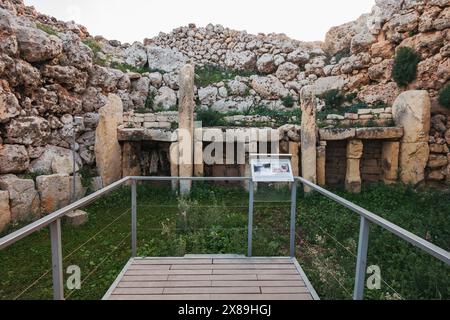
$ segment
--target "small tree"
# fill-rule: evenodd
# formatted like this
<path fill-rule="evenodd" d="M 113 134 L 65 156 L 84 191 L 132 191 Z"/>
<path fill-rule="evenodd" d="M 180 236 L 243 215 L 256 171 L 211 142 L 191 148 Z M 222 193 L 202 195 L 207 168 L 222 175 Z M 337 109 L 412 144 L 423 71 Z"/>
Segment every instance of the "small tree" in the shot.
<path fill-rule="evenodd" d="M 413 49 L 408 47 L 402 47 L 397 50 L 395 61 L 392 73 L 392 76 L 395 82 L 401 87 L 405 87 L 416 79 L 417 70 L 417 66 L 420 61 L 420 57 L 417 52 Z"/>
<path fill-rule="evenodd" d="M 450 84 L 448 84 L 440 91 L 439 96 L 439 98 L 438 99 L 440 104 L 445 107 L 450 109 Z"/>

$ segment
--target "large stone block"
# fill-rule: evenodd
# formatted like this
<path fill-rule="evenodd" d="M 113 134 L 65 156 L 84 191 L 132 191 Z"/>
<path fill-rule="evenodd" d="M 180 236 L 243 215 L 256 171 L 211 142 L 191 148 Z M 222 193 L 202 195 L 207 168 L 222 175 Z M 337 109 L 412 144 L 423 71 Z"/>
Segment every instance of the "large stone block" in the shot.
<path fill-rule="evenodd" d="M 34 173 L 38 173 L 43 175 L 58 174 L 73 174 L 73 155 L 72 150 L 50 145 L 47 145 L 44 152 L 36 159 L 32 161 L 29 167 L 29 170 Z M 82 160 L 77 153 L 75 156 L 75 171 L 78 172 L 82 164 Z"/>
<path fill-rule="evenodd" d="M 0 232 L 2 232 L 8 225 L 11 221 L 11 212 L 9 204 L 9 192 L 7 191 L 0 191 Z"/>
<path fill-rule="evenodd" d="M 423 90 L 417 90 L 415 91 L 406 91 L 398 96 L 393 105 L 392 109 L 394 120 L 397 126 L 403 127 L 404 131 L 402 142 L 407 143 L 427 142 L 428 140 L 430 128 L 431 104 L 428 92 Z"/>
<path fill-rule="evenodd" d="M 427 142 L 421 142 L 417 143 L 401 143 L 400 150 L 400 158 L 399 162 L 400 170 L 400 177 L 402 182 L 407 184 L 411 184 L 415 185 L 423 181 L 425 176 L 425 168 L 427 164 L 429 156 L 429 146 Z"/>
<path fill-rule="evenodd" d="M 27 151 L 25 147 L 21 145 L 0 145 L 0 174 L 11 173 L 20 173 L 28 169 L 29 163 L 29 159 Z"/>
<path fill-rule="evenodd" d="M 122 151 L 118 139 L 117 128 L 123 121 L 123 107 L 122 102 L 118 96 L 113 94 L 110 94 L 106 105 L 99 109 L 99 122 L 96 131 L 95 153 L 98 172 L 101 176 L 104 184 L 106 186 L 120 179 L 122 175 Z"/>
<path fill-rule="evenodd" d="M 399 158 L 400 146 L 400 142 L 389 141 L 385 141 L 387 142 L 383 142 L 382 149 L 382 165 L 383 179 L 385 183 L 391 183 L 395 182 L 398 178 Z"/>
<path fill-rule="evenodd" d="M 71 199 L 71 177 L 66 174 L 53 174 L 55 175 L 41 176 L 37 177 L 36 181 L 37 189 L 40 195 L 41 201 L 41 212 L 44 214 L 52 213 L 58 209 L 68 205 Z"/>
<path fill-rule="evenodd" d="M 307 180 L 316 183 L 317 151 L 316 147 L 317 141 L 316 109 L 316 100 L 313 94 L 302 97 L 302 104 L 301 106 L 302 110 L 301 133 L 301 151 L 302 159 L 301 163 L 302 171 L 302 176 Z M 310 188 L 305 188 L 305 192 L 310 192 Z"/>
<path fill-rule="evenodd" d="M 40 212 L 40 201 L 38 193 L 35 188 L 35 184 L 33 180 L 29 179 L 21 179 L 11 173 L 0 177 L 0 189 L 3 190 L 8 191 L 10 200 L 11 216 L 12 221 L 27 221 L 39 218 Z"/>

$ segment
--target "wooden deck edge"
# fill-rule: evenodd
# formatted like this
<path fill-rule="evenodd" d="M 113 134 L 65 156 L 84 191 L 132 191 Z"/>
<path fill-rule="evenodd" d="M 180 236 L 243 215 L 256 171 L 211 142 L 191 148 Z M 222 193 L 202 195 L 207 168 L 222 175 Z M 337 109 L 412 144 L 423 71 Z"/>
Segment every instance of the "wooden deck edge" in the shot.
<path fill-rule="evenodd" d="M 291 258 L 297 270 L 301 276 L 313 299 L 314 300 L 320 300 L 320 298 L 309 280 L 306 274 L 298 262 L 296 258 Z"/>
<path fill-rule="evenodd" d="M 117 286 L 120 282 L 127 271 L 135 259 L 136 258 L 130 258 L 119 274 L 116 278 L 115 280 L 108 290 L 102 298 L 101 300 L 108 300 Z"/>

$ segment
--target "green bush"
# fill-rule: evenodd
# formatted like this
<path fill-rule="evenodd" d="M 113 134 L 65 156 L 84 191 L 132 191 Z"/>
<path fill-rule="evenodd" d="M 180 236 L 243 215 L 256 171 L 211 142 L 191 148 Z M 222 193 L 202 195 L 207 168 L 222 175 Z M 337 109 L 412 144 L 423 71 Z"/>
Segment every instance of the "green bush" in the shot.
<path fill-rule="evenodd" d="M 392 77 L 397 84 L 401 87 L 405 87 L 416 79 L 417 71 L 417 66 L 420 61 L 420 57 L 417 52 L 413 49 L 408 47 L 402 47 L 398 49 L 395 57 L 395 61 L 392 73 Z"/>
<path fill-rule="evenodd" d="M 101 52 L 101 48 L 102 49 L 100 45 L 95 39 L 91 38 L 85 38 L 87 39 L 83 39 L 82 42 L 84 44 L 90 48 L 94 54 L 95 55 L 100 52 Z"/>
<path fill-rule="evenodd" d="M 450 84 L 448 84 L 440 91 L 438 100 L 441 105 L 447 108 L 450 108 Z"/>
<path fill-rule="evenodd" d="M 112 62 L 110 66 L 112 68 L 117 69 L 125 73 L 129 72 L 133 72 L 142 74 L 150 71 L 148 70 L 150 69 L 143 67 L 135 67 L 126 63 L 124 63 Z"/>
<path fill-rule="evenodd" d="M 319 98 L 323 99 L 327 108 L 336 108 L 340 107 L 343 103 L 345 98 L 341 93 L 340 91 L 336 89 L 332 89 L 324 93 Z"/>
<path fill-rule="evenodd" d="M 203 67 L 197 67 L 195 70 L 195 83 L 197 87 L 207 87 L 208 85 L 228 80 L 233 80 L 237 76 L 243 76 L 248 77 L 256 73 L 252 71 L 238 71 L 225 68 L 219 66 L 211 65 L 207 65 Z"/>
<path fill-rule="evenodd" d="M 226 125 L 226 123 L 225 118 L 224 120 L 225 115 L 217 111 L 210 109 L 206 109 L 198 108 L 196 111 L 196 121 L 201 121 L 203 127 L 221 126 Z"/>
<path fill-rule="evenodd" d="M 295 102 L 294 98 L 290 95 L 285 96 L 287 97 L 282 98 L 282 104 L 287 108 L 291 108 L 293 107 Z"/>

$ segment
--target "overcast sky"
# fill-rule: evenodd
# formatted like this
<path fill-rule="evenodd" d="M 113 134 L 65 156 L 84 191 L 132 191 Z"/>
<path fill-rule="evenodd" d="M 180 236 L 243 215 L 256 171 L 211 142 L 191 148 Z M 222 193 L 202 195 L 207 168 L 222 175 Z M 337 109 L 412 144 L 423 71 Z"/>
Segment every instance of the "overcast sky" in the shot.
<path fill-rule="evenodd" d="M 35 6 L 38 11 L 55 17 L 64 21 L 74 20 L 78 23 L 86 26 L 91 34 L 127 42 L 139 41 L 156 36 L 160 31 L 168 32 L 177 27 L 186 25 L 192 22 L 199 26 L 205 26 L 209 23 L 219 24 L 237 30 L 246 30 L 250 33 L 284 33 L 294 39 L 306 41 L 323 40 L 330 27 L 354 20 L 364 13 L 369 13 L 376 0 L 223 0 L 219 1 L 215 0 L 25 0 L 25 4 Z"/>

